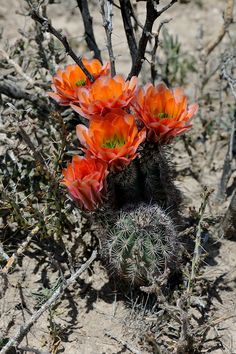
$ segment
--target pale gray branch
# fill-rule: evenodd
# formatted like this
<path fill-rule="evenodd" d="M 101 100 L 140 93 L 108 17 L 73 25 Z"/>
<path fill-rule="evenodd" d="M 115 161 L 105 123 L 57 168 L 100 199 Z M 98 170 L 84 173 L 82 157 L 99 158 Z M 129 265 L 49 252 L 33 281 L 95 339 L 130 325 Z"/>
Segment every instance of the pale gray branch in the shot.
<path fill-rule="evenodd" d="M 107 47 L 110 60 L 111 72 L 112 77 L 115 76 L 116 72 L 115 67 L 115 59 L 112 44 L 112 40 L 111 38 L 113 29 L 112 24 L 112 18 L 113 14 L 112 5 L 112 1 L 108 0 L 100 0 L 100 4 L 101 12 L 103 20 L 103 25 L 105 29 L 107 40 Z"/>
<path fill-rule="evenodd" d="M 34 324 L 42 315 L 46 311 L 62 296 L 64 292 L 67 288 L 75 283 L 77 279 L 90 265 L 95 259 L 98 251 L 94 250 L 90 258 L 67 280 L 58 287 L 52 295 L 41 307 L 38 311 L 34 313 L 30 319 L 24 324 L 21 326 L 13 338 L 11 338 L 8 342 L 2 349 L 0 352 L 0 354 L 6 354 L 9 349 L 14 346 L 18 346 Z"/>

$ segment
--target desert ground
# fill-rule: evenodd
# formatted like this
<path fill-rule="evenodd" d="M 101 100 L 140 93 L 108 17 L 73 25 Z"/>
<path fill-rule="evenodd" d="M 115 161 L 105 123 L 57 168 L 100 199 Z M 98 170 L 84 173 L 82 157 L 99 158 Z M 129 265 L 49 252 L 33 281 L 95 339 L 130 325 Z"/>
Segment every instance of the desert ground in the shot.
<path fill-rule="evenodd" d="M 186 225 L 180 237 L 190 238 L 193 246 L 200 220 L 195 216 L 203 202 L 206 189 L 210 193 L 201 220 L 203 234 L 200 252 L 200 264 L 188 307 L 181 307 L 185 292 L 185 281 L 169 290 L 165 300 L 153 295 L 149 295 L 110 275 L 109 269 L 101 257 L 97 257 L 90 266 L 32 326 L 18 346 L 10 348 L 7 353 L 57 353 L 80 354 L 157 353 L 190 353 L 235 354 L 236 348 L 236 234 L 226 238 L 221 226 L 234 191 L 236 178 L 235 98 L 236 86 L 230 85 L 222 73 L 227 63 L 232 78 L 235 73 L 235 60 L 236 28 L 233 20 L 227 28 L 226 32 L 211 51 L 207 51 L 210 45 L 216 41 L 224 26 L 227 0 L 191 0 L 176 3 L 158 18 L 152 32 L 157 32 L 161 21 L 168 20 L 160 31 L 159 46 L 156 53 L 157 81 L 168 78 L 170 85 L 183 87 L 190 102 L 199 102 L 199 112 L 192 122 L 194 128 L 171 144 L 170 153 L 175 172 L 175 183 L 183 195 L 181 210 Z M 73 131 L 75 117 L 71 109 L 60 107 L 45 95 L 50 89 L 53 69 L 39 68 L 39 47 L 35 40 L 36 31 L 41 32 L 29 15 L 27 0 L 0 0 L 0 71 L 2 80 L 8 80 L 27 91 L 35 100 L 11 97 L 3 92 L 0 96 L 0 138 L 1 180 L 0 225 L 0 350 L 50 297 L 64 279 L 75 272 L 99 246 L 94 228 L 73 204 L 61 187 L 58 195 L 45 173 L 41 172 L 37 159 L 38 154 L 44 158 L 50 174 L 55 170 L 55 178 L 60 179 L 61 159 L 65 163 L 75 147 Z M 55 28 L 60 29 L 67 37 L 71 46 L 78 54 L 91 58 L 92 54 L 85 44 L 82 18 L 75 0 L 41 1 L 43 7 L 47 2 L 47 15 Z M 132 65 L 119 8 L 114 5 L 112 40 L 117 72 L 127 76 Z M 98 1 L 90 0 L 89 4 L 94 26 L 94 33 L 104 61 L 109 59 Z M 44 31 L 44 44 L 46 53 L 49 43 L 55 47 L 51 62 L 56 69 L 73 62 L 56 39 Z M 138 80 L 145 84 L 151 79 L 150 68 L 150 49 L 152 44 L 148 43 L 147 57 Z M 192 248 L 181 264 L 184 280 L 192 266 L 193 253 Z M 144 23 L 146 11 L 144 1 L 134 2 L 139 22 Z M 71 143 L 66 142 L 62 148 L 60 129 L 64 123 L 67 128 Z M 19 121 L 36 148 L 30 147 L 19 132 Z M 183 326 L 187 323 L 188 336 L 189 343 L 183 345 Z M 12 266 L 7 259 L 14 254 L 19 254 Z M 63 124 L 56 118 L 58 111 L 64 120 Z M 236 19 L 236 7 L 234 3 L 232 17 Z M 168 3 L 164 0 L 159 3 L 160 9 Z M 138 39 L 142 29 L 137 28 Z M 28 77 L 38 84 L 32 85 Z"/>

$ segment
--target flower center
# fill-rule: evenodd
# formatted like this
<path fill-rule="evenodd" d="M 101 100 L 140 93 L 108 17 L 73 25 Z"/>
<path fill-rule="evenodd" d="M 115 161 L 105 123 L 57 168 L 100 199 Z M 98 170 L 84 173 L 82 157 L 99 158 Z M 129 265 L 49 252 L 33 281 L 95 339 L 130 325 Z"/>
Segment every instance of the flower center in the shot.
<path fill-rule="evenodd" d="M 105 140 L 103 142 L 102 146 L 103 148 L 107 148 L 112 149 L 112 148 L 123 147 L 121 146 L 125 145 L 125 141 L 124 137 L 119 137 L 116 135 L 114 135 L 111 139 Z"/>
<path fill-rule="evenodd" d="M 85 77 L 84 79 L 79 80 L 74 84 L 78 87 L 83 86 L 85 86 L 86 82 L 86 81 Z"/>
<path fill-rule="evenodd" d="M 157 112 L 159 113 L 154 113 L 154 115 L 156 118 L 165 119 L 163 118 L 168 118 L 168 114 L 164 112 Z"/>

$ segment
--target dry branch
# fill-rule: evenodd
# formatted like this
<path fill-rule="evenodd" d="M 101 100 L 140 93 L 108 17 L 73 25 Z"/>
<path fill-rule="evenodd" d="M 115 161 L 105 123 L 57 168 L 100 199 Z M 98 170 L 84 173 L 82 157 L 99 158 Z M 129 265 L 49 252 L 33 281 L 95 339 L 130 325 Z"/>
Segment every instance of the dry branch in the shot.
<path fill-rule="evenodd" d="M 128 76 L 128 80 L 129 79 L 133 76 L 138 76 L 141 70 L 143 62 L 144 62 L 146 49 L 149 38 L 152 32 L 152 30 L 155 20 L 175 3 L 178 1 L 176 0 L 171 0 L 171 2 L 165 6 L 159 11 L 158 12 L 156 7 L 158 3 L 159 5 L 159 0 L 153 1 L 155 0 L 147 0 L 146 7 L 146 18 L 141 37 L 139 41 L 136 59 L 132 66 L 131 70 Z"/>
<path fill-rule="evenodd" d="M 21 256 L 27 248 L 32 240 L 33 237 L 38 233 L 39 229 L 39 228 L 37 225 L 29 234 L 26 239 L 20 246 L 17 250 L 12 256 L 8 258 L 7 263 L 3 269 L 2 270 L 3 273 L 8 273 L 10 269 L 15 262 L 17 262 L 19 256 Z"/>
<path fill-rule="evenodd" d="M 153 84 L 155 84 L 156 76 L 157 76 L 156 61 L 156 54 L 159 44 L 159 40 L 160 32 L 164 24 L 165 24 L 171 21 L 171 19 L 167 19 L 162 21 L 161 22 L 158 28 L 157 32 L 154 37 L 154 44 L 153 48 L 151 52 L 151 76 Z"/>
<path fill-rule="evenodd" d="M 234 4 L 234 0 L 228 0 L 226 3 L 226 7 L 224 13 L 224 22 L 220 31 L 216 39 L 212 40 L 208 45 L 206 49 L 206 56 L 208 56 L 217 46 L 223 39 L 228 30 L 228 29 L 230 25 L 233 21 L 233 14 Z"/>
<path fill-rule="evenodd" d="M 87 45 L 90 50 L 94 52 L 94 57 L 98 59 L 101 63 L 102 62 L 101 53 L 96 42 L 93 29 L 93 20 L 90 14 L 90 13 L 87 0 L 77 0 L 77 3 L 81 13 L 83 21 L 85 33 L 85 38 Z"/>
<path fill-rule="evenodd" d="M 109 55 L 110 60 L 111 72 L 112 77 L 115 76 L 116 72 L 115 67 L 115 59 L 113 51 L 112 43 L 112 39 L 111 38 L 113 29 L 112 24 L 112 18 L 113 14 L 112 9 L 112 2 L 109 0 L 100 0 L 100 4 L 101 12 L 103 20 L 103 25 L 105 29 L 107 40 L 107 47 Z"/>
<path fill-rule="evenodd" d="M 137 5 L 138 4 L 134 3 L 132 4 L 131 5 L 131 15 L 135 23 L 134 25 L 134 29 L 137 34 L 138 27 L 139 29 L 140 27 L 143 31 L 144 27 L 143 25 L 139 20 L 137 14 Z"/>
<path fill-rule="evenodd" d="M 94 82 L 94 78 L 92 74 L 87 70 L 82 61 L 82 57 L 81 56 L 77 56 L 70 46 L 68 41 L 67 38 L 54 28 L 46 17 L 42 17 L 36 10 L 32 8 L 30 12 L 30 15 L 33 20 L 41 24 L 42 28 L 47 32 L 52 34 L 53 35 L 61 42 L 64 47 L 66 52 L 75 62 L 81 69 L 87 77 L 91 82 Z"/>
<path fill-rule="evenodd" d="M 98 251 L 94 250 L 90 258 L 67 280 L 59 286 L 48 300 L 42 305 L 38 311 L 34 313 L 31 317 L 25 324 L 21 326 L 13 338 L 11 338 L 8 342 L 2 349 L 0 352 L 0 354 L 7 354 L 7 351 L 12 347 L 16 347 L 19 345 L 35 323 L 42 315 L 46 311 L 62 296 L 67 288 L 75 283 L 77 279 L 90 265 L 95 259 Z"/>
<path fill-rule="evenodd" d="M 137 53 L 137 45 L 131 20 L 131 18 L 133 11 L 132 6 L 130 2 L 130 0 L 120 0 L 120 8 L 124 26 L 125 31 L 128 45 L 129 47 L 130 53 L 132 60 L 132 64 L 134 64 Z"/>

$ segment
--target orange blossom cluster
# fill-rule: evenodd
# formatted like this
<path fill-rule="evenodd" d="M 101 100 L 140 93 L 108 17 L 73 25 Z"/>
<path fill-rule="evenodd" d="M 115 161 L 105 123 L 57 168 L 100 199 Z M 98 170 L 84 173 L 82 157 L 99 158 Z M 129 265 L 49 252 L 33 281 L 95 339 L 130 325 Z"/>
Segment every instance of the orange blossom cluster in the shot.
<path fill-rule="evenodd" d="M 91 83 L 77 64 L 69 65 L 63 70 L 59 69 L 53 78 L 52 91 L 48 94 L 61 105 L 67 105 L 84 117 L 88 120 L 88 127 L 82 124 L 77 125 L 76 130 L 77 136 L 80 142 L 84 147 L 85 156 L 74 156 L 71 163 L 62 171 L 64 178 L 61 182 L 67 186 L 70 194 L 79 204 L 81 208 L 88 210 L 94 210 L 101 204 L 106 192 L 106 177 L 110 171 L 120 171 L 126 166 L 138 155 L 137 151 L 140 145 L 146 138 L 150 141 L 163 143 L 191 128 L 190 119 L 197 111 L 198 105 L 194 104 L 187 106 L 187 99 L 181 88 L 169 89 L 162 82 L 155 87 L 149 83 L 143 87 L 137 88 L 137 77 L 132 77 L 130 81 L 126 81 L 122 75 L 111 77 L 108 63 L 103 65 L 96 59 L 91 60 L 83 59 L 83 63 L 87 69 L 94 77 L 95 81 Z"/>

